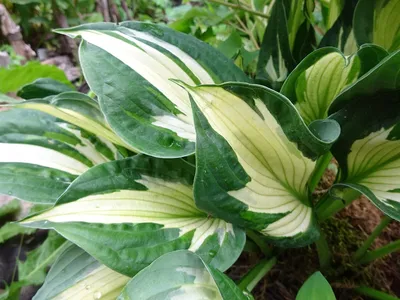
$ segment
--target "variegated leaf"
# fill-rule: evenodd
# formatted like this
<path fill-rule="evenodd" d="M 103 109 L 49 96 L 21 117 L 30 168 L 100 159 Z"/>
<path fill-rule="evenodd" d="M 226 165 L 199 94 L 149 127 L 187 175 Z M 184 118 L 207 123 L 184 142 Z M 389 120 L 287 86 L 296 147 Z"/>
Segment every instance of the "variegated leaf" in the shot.
<path fill-rule="evenodd" d="M 307 124 L 319 119 L 325 119 L 328 115 L 328 111 L 332 103 L 337 95 L 348 86 L 353 83 L 362 75 L 377 64 L 387 55 L 386 51 L 379 47 L 371 45 L 360 48 L 360 51 L 354 55 L 349 57 L 344 56 L 340 51 L 335 48 L 329 47 L 316 50 L 304 59 L 289 76 L 282 87 L 281 92 L 293 102 Z"/>
<path fill-rule="evenodd" d="M 343 9 L 345 4 L 345 0 L 322 0 L 321 3 L 321 9 L 323 17 L 323 20 L 326 30 L 329 30 L 334 24 L 340 15 Z"/>
<path fill-rule="evenodd" d="M 66 92 L 54 96 L 50 96 L 42 99 L 33 99 L 19 103 L 16 107 L 39 110 L 46 113 L 77 126 L 109 141 L 113 143 L 134 151 L 136 150 L 126 144 L 112 131 L 106 122 L 102 113 L 96 101 L 84 94 L 76 92 Z"/>
<path fill-rule="evenodd" d="M 6 194 L 13 195 L 23 200 L 46 203 L 53 203 L 76 176 L 84 172 L 94 165 L 115 159 L 117 155 L 115 147 L 110 143 L 94 136 L 74 126 L 60 121 L 44 113 L 27 109 L 15 109 L 0 112 L 0 192 Z"/>
<path fill-rule="evenodd" d="M 60 256 L 51 268 L 43 285 L 32 299 L 36 300 L 59 299 L 101 300 L 114 300 L 121 292 L 123 288 L 130 278 L 124 275 L 118 273 L 108 268 L 97 261 L 84 251 L 75 245 L 70 245 Z"/>
<path fill-rule="evenodd" d="M 310 51 L 312 51 L 310 43 L 313 35 L 312 33 L 313 29 L 308 22 L 307 17 L 313 7 L 308 4 L 313 1 L 303 0 L 285 0 L 281 1 L 276 1 L 273 5 L 270 17 L 268 21 L 260 51 L 257 69 L 257 79 L 263 83 L 277 90 L 279 90 L 288 75 L 293 69 L 295 65 L 295 60 L 301 60 Z"/>
<path fill-rule="evenodd" d="M 328 115 L 342 108 L 354 99 L 360 98 L 364 96 L 367 97 L 377 94 L 381 91 L 394 91 L 399 89 L 400 85 L 399 75 L 400 61 L 400 50 L 394 52 L 388 55 L 379 47 L 371 45 L 364 48 L 369 51 L 363 53 L 363 46 L 358 53 L 362 62 L 361 67 L 362 67 L 361 74 L 357 81 L 350 85 L 339 94 L 334 100 L 329 108 Z"/>
<path fill-rule="evenodd" d="M 187 156 L 194 152 L 195 135 L 188 94 L 168 79 L 179 79 L 190 84 L 210 83 L 228 81 L 249 81 L 246 75 L 226 57 L 210 46 L 192 37 L 173 31 L 167 27 L 137 22 L 126 22 L 119 25 L 107 23 L 90 24 L 58 31 L 71 37 L 81 36 L 83 40 L 79 52 L 81 64 L 88 84 L 99 98 L 101 108 L 113 130 L 129 145 L 139 151 L 153 156 L 169 158 Z"/>
<path fill-rule="evenodd" d="M 366 43 L 372 43 L 378 45 L 391 52 L 395 51 L 400 49 L 400 0 L 359 0 L 354 15 L 354 31 L 355 37 L 359 45 Z"/>
<path fill-rule="evenodd" d="M 131 300 L 135 299 L 146 300 L 182 300 L 191 299 L 214 300 L 243 300 L 248 299 L 229 277 L 210 266 L 200 257 L 192 252 L 182 250 L 166 254 L 157 259 L 149 266 L 136 275 L 126 286 L 118 298 L 120 300 Z"/>
<path fill-rule="evenodd" d="M 320 138 L 316 137 L 307 127 L 290 101 L 278 93 L 261 86 L 246 84 L 227 83 L 222 85 L 214 86 L 184 87 L 190 92 L 195 119 L 197 142 L 196 158 L 197 170 L 194 190 L 196 205 L 214 215 L 233 223 L 259 230 L 273 241 L 285 246 L 298 246 L 310 243 L 318 236 L 318 231 L 315 227 L 312 210 L 308 197 L 307 182 L 314 169 L 315 161 L 302 153 L 314 158 L 329 150 L 330 145 L 337 137 L 340 131 L 336 122 L 324 123 L 325 135 Z"/>
<path fill-rule="evenodd" d="M 341 174 L 339 184 L 335 185 L 334 190 L 352 188 L 362 193 L 386 214 L 395 219 L 400 221 L 400 140 L 400 82 L 398 74 L 400 67 L 400 60 L 397 60 L 397 70 L 393 73 L 380 73 L 381 77 L 388 76 L 387 80 L 380 78 L 373 82 L 374 86 L 371 90 L 370 85 L 372 81 L 366 80 L 349 88 L 343 96 L 351 97 L 351 101 L 346 104 L 342 102 L 343 108 L 330 117 L 341 123 L 342 135 L 332 149 L 333 154 L 339 162 L 341 167 Z M 394 69 L 395 60 L 390 61 Z M 388 84 L 393 86 L 388 90 Z"/>
<path fill-rule="evenodd" d="M 345 56 L 351 55 L 357 52 L 357 43 L 354 36 L 353 23 L 353 16 L 356 5 L 359 0 L 350 0 L 346 1 L 340 0 L 336 0 L 334 1 L 326 1 L 327 3 L 331 3 L 337 7 L 335 8 L 341 8 L 341 12 L 337 9 L 335 9 L 335 16 L 337 12 L 341 13 L 334 23 L 332 27 L 328 25 L 332 22 L 332 17 L 329 17 L 329 23 L 327 25 L 329 29 L 324 35 L 318 47 L 326 47 L 331 46 L 339 49 Z"/>
<path fill-rule="evenodd" d="M 142 155 L 137 156 L 96 166 L 80 176 L 60 198 L 57 206 L 41 214 L 23 221 L 24 225 L 42 228 L 53 228 L 65 237 L 79 246 L 109 267 L 124 274 L 132 276 L 164 253 L 179 249 L 188 249 L 199 254 L 204 260 L 220 270 L 226 270 L 236 260 L 244 246 L 245 234 L 242 230 L 220 219 L 216 219 L 197 209 L 194 203 L 191 185 L 195 169 L 182 160 L 164 160 L 152 158 Z"/>

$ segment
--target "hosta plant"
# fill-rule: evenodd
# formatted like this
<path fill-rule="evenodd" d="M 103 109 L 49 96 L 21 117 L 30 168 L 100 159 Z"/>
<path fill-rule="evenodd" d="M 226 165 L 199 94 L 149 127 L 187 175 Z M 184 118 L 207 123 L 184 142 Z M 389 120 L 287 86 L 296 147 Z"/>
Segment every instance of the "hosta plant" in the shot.
<path fill-rule="evenodd" d="M 400 142 L 400 59 L 398 22 L 384 30 L 395 30 L 382 39 L 379 20 L 385 17 L 388 7 L 399 10 L 398 1 L 360 1 L 354 9 L 343 6 L 328 5 L 327 36 L 322 39 L 320 48 L 312 52 L 313 46 L 312 1 L 275 1 L 270 20 L 279 20 L 284 26 L 268 22 L 260 55 L 258 79 L 250 78 L 228 58 L 207 44 L 163 26 L 137 22 L 89 24 L 56 31 L 74 38 L 81 38 L 79 57 L 83 73 L 94 97 L 71 91 L 60 91 L 34 83 L 19 92 L 27 99 L 0 113 L 0 191 L 26 201 L 45 204 L 50 207 L 20 221 L 21 225 L 32 228 L 51 229 L 70 241 L 53 265 L 35 299 L 248 299 L 257 281 L 276 264 L 276 255 L 286 248 L 304 247 L 316 242 L 322 268 L 329 268 L 329 251 L 320 224 L 362 194 L 388 216 L 354 256 L 356 263 L 367 263 L 400 247 L 395 243 L 367 253 L 372 241 L 392 219 L 400 221 Z M 223 272 L 233 265 L 245 247 L 246 237 L 257 244 L 267 257 L 236 284 Z M 334 299 L 332 289 L 320 273 L 315 273 L 300 290 L 297 299 Z M 335 184 L 318 201 L 312 194 L 333 156 L 339 162 L 339 170 Z M 35 97 L 29 97 L 29 90 L 35 91 Z"/>

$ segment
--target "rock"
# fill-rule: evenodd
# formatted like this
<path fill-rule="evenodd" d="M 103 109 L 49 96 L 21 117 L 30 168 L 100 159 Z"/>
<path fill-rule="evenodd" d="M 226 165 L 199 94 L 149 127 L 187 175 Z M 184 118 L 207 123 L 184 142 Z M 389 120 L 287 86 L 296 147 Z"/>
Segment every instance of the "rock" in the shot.
<path fill-rule="evenodd" d="M 10 63 L 10 58 L 7 52 L 0 52 L 0 67 L 7 67 Z"/>
<path fill-rule="evenodd" d="M 56 56 L 42 61 L 42 64 L 45 64 L 54 65 L 64 71 L 69 81 L 73 82 L 74 81 L 80 78 L 81 74 L 80 70 L 79 68 L 74 66 L 69 57 L 64 55 L 65 56 Z"/>

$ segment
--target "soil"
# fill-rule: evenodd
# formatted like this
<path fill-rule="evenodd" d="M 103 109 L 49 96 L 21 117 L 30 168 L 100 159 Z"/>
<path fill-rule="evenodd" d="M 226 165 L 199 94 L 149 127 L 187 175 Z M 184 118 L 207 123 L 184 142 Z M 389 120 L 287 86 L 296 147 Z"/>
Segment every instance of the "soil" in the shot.
<path fill-rule="evenodd" d="M 278 254 L 278 262 L 258 284 L 252 292 L 256 300 L 293 300 L 301 286 L 306 280 L 311 275 L 316 271 L 321 271 L 330 283 L 338 300 L 353 300 L 370 299 L 354 292 L 353 288 L 363 285 L 400 297 L 400 252 L 393 253 L 366 266 L 355 265 L 351 259 L 352 255 L 379 223 L 383 215 L 369 200 L 362 196 L 335 216 L 321 224 L 322 230 L 325 234 L 332 253 L 332 266 L 326 270 L 320 270 L 317 252 L 314 245 L 303 248 L 285 250 Z M 244 252 L 235 264 L 229 269 L 228 274 L 236 282 L 262 258 L 262 254 Z M 392 221 L 375 241 L 370 250 L 387 244 L 400 238 L 400 223 Z M 331 185 L 335 177 L 335 164 L 332 164 L 321 180 L 315 193 L 316 197 L 324 193 Z"/>

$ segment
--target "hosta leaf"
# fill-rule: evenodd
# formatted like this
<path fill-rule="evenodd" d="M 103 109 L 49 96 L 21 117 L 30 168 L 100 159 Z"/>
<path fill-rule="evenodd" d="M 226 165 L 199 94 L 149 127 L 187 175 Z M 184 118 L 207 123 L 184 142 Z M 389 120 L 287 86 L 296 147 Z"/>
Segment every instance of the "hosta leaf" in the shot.
<path fill-rule="evenodd" d="M 188 249 L 197 253 L 207 262 L 218 269 L 225 270 L 236 260 L 244 246 L 245 234 L 242 230 L 222 220 L 211 217 L 196 208 L 193 200 L 191 183 L 193 179 L 194 169 L 182 160 L 162 160 L 139 155 L 132 158 L 111 162 L 94 167 L 76 179 L 70 187 L 60 198 L 57 206 L 39 215 L 27 219 L 22 223 L 28 226 L 44 228 L 53 228 L 65 237 L 79 246 L 109 267 L 124 274 L 132 276 L 162 254 L 179 249 Z"/>
<path fill-rule="evenodd" d="M 342 134 L 332 149 L 333 154 L 339 162 L 341 169 L 340 183 L 334 186 L 333 190 L 352 188 L 362 193 L 386 214 L 395 219 L 400 221 L 400 140 L 400 113 L 400 86 L 398 82 L 393 86 L 393 90 L 384 89 L 371 93 L 364 93 L 370 88 L 366 86 L 364 91 L 358 89 L 359 94 L 354 94 L 351 102 L 336 113 L 330 116 L 341 124 Z"/>
<path fill-rule="evenodd" d="M 28 84 L 24 86 L 18 91 L 17 95 L 22 98 L 26 99 L 43 98 L 48 96 L 55 95 L 65 92 L 70 92 L 75 90 L 71 86 L 53 79 L 49 78 L 39 78 L 33 82 Z"/>
<path fill-rule="evenodd" d="M 246 84 L 227 83 L 217 86 L 186 87 L 191 95 L 196 127 L 197 141 L 196 159 L 197 167 L 194 191 L 197 206 L 216 216 L 231 222 L 257 229 L 277 243 L 288 246 L 296 246 L 309 243 L 318 236 L 318 231 L 314 228 L 313 214 L 308 199 L 307 182 L 314 169 L 315 161 L 303 155 L 299 148 L 306 154 L 314 158 L 330 148 L 330 144 L 338 137 L 339 131 L 336 123 L 326 123 L 326 136 L 322 137 L 327 140 L 329 133 L 331 140 L 323 141 L 312 134 L 306 126 L 289 100 L 278 93 L 261 86 Z"/>
<path fill-rule="evenodd" d="M 69 185 L 77 176 L 60 170 L 24 163 L 0 163 L 0 193 L 11 195 L 20 199 L 37 203 L 54 203 L 61 194 L 67 189 Z"/>
<path fill-rule="evenodd" d="M 319 49 L 313 52 L 304 59 L 289 76 L 281 89 L 281 93 L 288 97 L 294 104 L 307 124 L 319 119 L 325 119 L 328 115 L 328 110 L 335 97 L 344 89 L 349 85 L 357 80 L 357 78 L 374 66 L 388 53 L 379 47 L 370 45 L 364 47 L 356 54 L 346 58 L 340 51 L 335 48 L 328 47 Z"/>
<path fill-rule="evenodd" d="M 327 30 L 331 28 L 334 24 L 340 15 L 345 5 L 345 1 L 343 0 L 322 0 L 321 3 L 321 10 L 323 15 L 323 19 L 325 26 Z"/>
<path fill-rule="evenodd" d="M 279 89 L 295 65 L 295 60 L 300 59 L 310 51 L 311 51 L 309 43 L 310 41 L 312 28 L 307 20 L 307 16 L 314 7 L 308 4 L 313 1 L 303 0 L 284 0 L 282 1 L 276 1 L 272 8 L 271 15 L 268 21 L 260 51 L 257 69 L 257 79 L 275 89 Z"/>
<path fill-rule="evenodd" d="M 181 250 L 166 254 L 157 259 L 149 266 L 143 270 L 130 280 L 118 298 L 120 300 L 140 299 L 145 300 L 149 299 L 158 300 L 187 299 L 222 300 L 243 300 L 247 299 L 242 292 L 229 277 L 208 265 L 197 255 L 188 251 Z"/>
<path fill-rule="evenodd" d="M 359 0 L 354 15 L 354 31 L 355 37 L 359 45 L 366 43 L 371 43 L 376 44 L 384 48 L 390 52 L 400 49 L 400 0 Z"/>
<path fill-rule="evenodd" d="M 296 297 L 296 300 L 318 300 L 322 299 L 327 300 L 336 300 L 335 295 L 329 283 L 320 272 L 316 272 L 309 277 L 300 289 Z"/>
<path fill-rule="evenodd" d="M 291 54 L 291 48 L 289 42 L 289 31 L 288 33 L 286 14 L 285 1 L 278 1 L 274 4 L 264 36 L 259 55 L 257 70 L 257 79 L 266 83 L 274 88 L 279 89 L 294 66 L 294 61 Z"/>
<path fill-rule="evenodd" d="M 49 271 L 44 284 L 33 298 L 35 300 L 60 299 L 75 299 L 90 300 L 95 299 L 114 300 L 120 293 L 123 288 L 130 278 L 111 270 L 98 262 L 94 258 L 78 247 L 74 245 L 70 245 L 60 256 Z"/>
<path fill-rule="evenodd" d="M 168 79 L 180 79 L 190 84 L 209 83 L 228 81 L 249 81 L 246 75 L 229 59 L 210 46 L 194 38 L 162 26 L 136 22 L 125 22 L 118 25 L 107 23 L 90 24 L 58 31 L 72 37 L 80 36 L 83 40 L 79 52 L 81 64 L 88 84 L 99 98 L 100 106 L 113 130 L 128 144 L 139 151 L 157 157 L 181 157 L 193 154 L 195 136 L 188 94 Z"/>
<path fill-rule="evenodd" d="M 350 55 L 354 54 L 357 50 L 357 43 L 354 36 L 353 23 L 353 16 L 356 5 L 359 0 L 349 0 L 345 1 L 339 0 L 334 1 L 325 1 L 328 3 L 339 3 L 341 7 L 343 4 L 344 6 L 340 15 L 332 26 L 329 26 L 329 30 L 325 34 L 320 42 L 319 47 L 324 47 L 331 46 L 339 49 L 345 55 Z"/>
<path fill-rule="evenodd" d="M 353 99 L 376 94 L 381 90 L 398 90 L 400 86 L 399 67 L 400 69 L 400 50 L 390 54 L 391 55 L 386 55 L 378 48 L 374 46 L 371 46 L 371 55 L 367 55 L 361 60 L 366 67 L 366 70 L 362 71 L 363 75 L 355 82 L 340 93 L 334 100 L 329 109 L 328 115 L 344 107 L 347 103 Z M 362 47 L 358 54 L 361 55 L 363 49 Z"/>
<path fill-rule="evenodd" d="M 68 186 L 76 176 L 84 172 L 94 165 L 115 159 L 117 155 L 115 147 L 110 143 L 94 136 L 74 126 L 59 121 L 55 118 L 41 112 L 25 109 L 11 109 L 0 113 L 0 193 L 12 195 L 23 200 L 44 203 L 53 203 Z"/>
<path fill-rule="evenodd" d="M 84 94 L 76 92 L 65 92 L 51 97 L 47 97 L 43 99 L 32 99 L 16 105 L 18 107 L 39 110 L 84 129 L 115 144 L 129 148 L 109 127 L 104 118 L 96 101 Z"/>
<path fill-rule="evenodd" d="M 25 109 L 13 109 L 0 112 L 0 162 L 19 162 L 35 164 L 40 166 L 49 167 L 73 174 L 80 174 L 96 164 L 105 162 L 116 157 L 115 148 L 110 144 L 67 123 L 60 122 L 55 118 L 43 113 Z"/>

